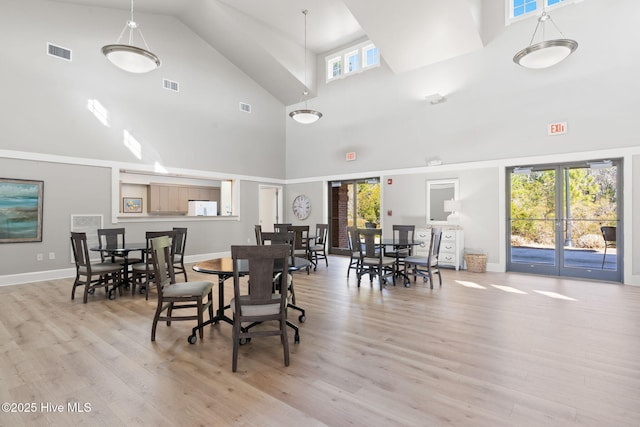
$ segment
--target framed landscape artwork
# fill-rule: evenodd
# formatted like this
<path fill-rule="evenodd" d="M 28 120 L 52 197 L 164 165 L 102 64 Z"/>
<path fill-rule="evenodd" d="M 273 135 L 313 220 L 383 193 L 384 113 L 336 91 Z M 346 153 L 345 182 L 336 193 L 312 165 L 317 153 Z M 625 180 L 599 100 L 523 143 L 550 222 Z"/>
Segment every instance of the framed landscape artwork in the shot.
<path fill-rule="evenodd" d="M 142 213 L 142 198 L 138 198 L 124 197 L 123 200 L 123 213 Z"/>
<path fill-rule="evenodd" d="M 42 242 L 43 198 L 43 190 L 44 182 L 28 180 L 0 178 L 0 243 L 37 242 Z"/>

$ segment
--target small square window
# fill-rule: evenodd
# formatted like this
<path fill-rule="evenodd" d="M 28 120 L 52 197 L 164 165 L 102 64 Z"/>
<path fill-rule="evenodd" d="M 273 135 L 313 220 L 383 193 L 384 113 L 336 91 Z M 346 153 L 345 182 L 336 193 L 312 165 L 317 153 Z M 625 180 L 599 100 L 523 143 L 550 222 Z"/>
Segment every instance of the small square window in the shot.
<path fill-rule="evenodd" d="M 363 49 L 363 68 L 374 66 L 379 64 L 379 59 L 378 50 L 373 44 L 364 48 Z"/>
<path fill-rule="evenodd" d="M 358 51 L 354 51 L 354 52 L 347 53 L 345 56 L 345 61 L 346 65 L 345 74 L 346 74 L 358 71 L 359 67 L 359 56 Z"/>
<path fill-rule="evenodd" d="M 341 57 L 337 57 L 328 61 L 328 70 L 327 68 L 328 73 L 327 76 L 328 80 L 334 79 L 341 76 L 342 72 L 342 61 Z"/>

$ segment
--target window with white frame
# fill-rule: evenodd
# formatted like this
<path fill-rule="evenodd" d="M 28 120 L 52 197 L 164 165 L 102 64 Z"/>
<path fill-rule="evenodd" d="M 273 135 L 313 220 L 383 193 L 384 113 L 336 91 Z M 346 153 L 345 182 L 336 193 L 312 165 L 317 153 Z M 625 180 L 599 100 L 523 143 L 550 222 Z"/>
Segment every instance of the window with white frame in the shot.
<path fill-rule="evenodd" d="M 508 11 L 506 24 L 508 24 L 533 15 L 541 15 L 543 11 L 548 11 L 555 8 L 584 1 L 582 0 L 507 0 L 506 2 Z"/>
<path fill-rule="evenodd" d="M 380 65 L 380 59 L 378 50 L 374 44 L 370 41 L 366 41 L 350 47 L 339 52 L 329 55 L 325 58 L 326 66 L 326 80 L 327 82 L 351 75 L 376 67 Z"/>

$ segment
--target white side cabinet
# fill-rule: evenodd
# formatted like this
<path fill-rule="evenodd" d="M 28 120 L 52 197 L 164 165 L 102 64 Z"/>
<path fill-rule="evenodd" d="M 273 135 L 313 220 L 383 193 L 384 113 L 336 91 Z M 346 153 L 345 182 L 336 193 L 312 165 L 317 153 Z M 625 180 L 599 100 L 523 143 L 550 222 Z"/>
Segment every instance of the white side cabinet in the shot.
<path fill-rule="evenodd" d="M 463 230 L 459 229 L 442 229 L 440 248 L 438 262 L 440 267 L 452 267 L 457 270 L 462 268 L 464 260 L 463 253 L 464 247 Z"/>
<path fill-rule="evenodd" d="M 414 240 L 422 242 L 420 245 L 416 245 L 412 251 L 413 255 L 426 257 L 428 256 L 430 240 L 431 236 L 431 228 L 416 228 L 415 231 Z"/>

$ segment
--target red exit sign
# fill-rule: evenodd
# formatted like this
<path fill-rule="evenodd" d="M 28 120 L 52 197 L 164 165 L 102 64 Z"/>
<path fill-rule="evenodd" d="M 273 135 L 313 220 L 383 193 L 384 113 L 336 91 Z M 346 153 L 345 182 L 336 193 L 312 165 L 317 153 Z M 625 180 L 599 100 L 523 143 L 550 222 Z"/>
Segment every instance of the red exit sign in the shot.
<path fill-rule="evenodd" d="M 567 122 L 558 122 L 554 123 L 550 123 L 548 126 L 548 135 L 559 135 L 566 134 L 567 132 Z"/>

